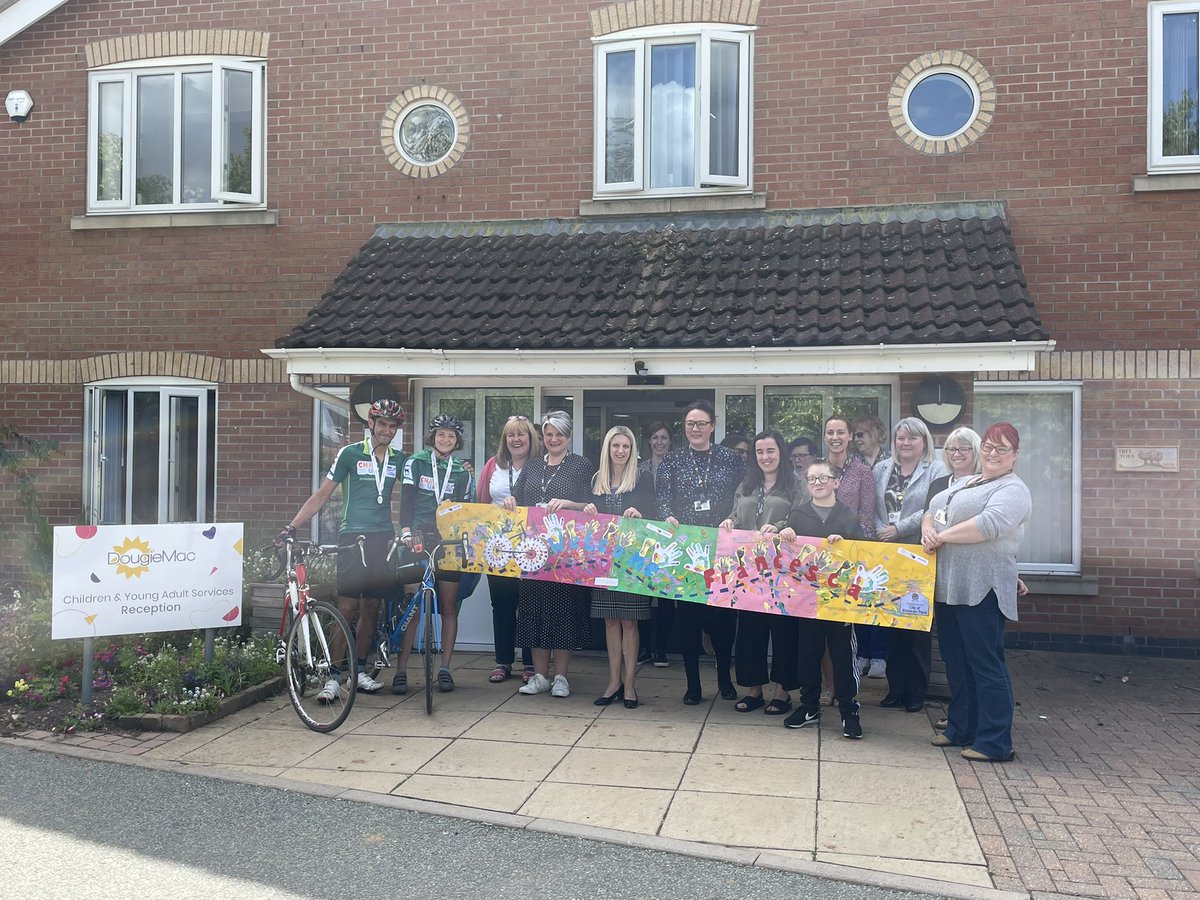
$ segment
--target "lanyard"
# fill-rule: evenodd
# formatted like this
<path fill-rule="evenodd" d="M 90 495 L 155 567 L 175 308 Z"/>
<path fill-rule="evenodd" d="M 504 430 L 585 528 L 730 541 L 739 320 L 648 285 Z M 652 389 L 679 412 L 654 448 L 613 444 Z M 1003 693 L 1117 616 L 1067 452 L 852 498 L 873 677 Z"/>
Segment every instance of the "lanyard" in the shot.
<path fill-rule="evenodd" d="M 385 455 L 383 465 L 379 464 L 369 438 L 364 441 L 364 449 L 368 454 L 371 461 L 372 469 L 372 475 L 375 481 L 377 489 L 377 504 L 383 505 L 383 488 L 386 477 L 386 468 L 387 461 L 390 455 L 390 448 L 385 448 Z"/>
<path fill-rule="evenodd" d="M 430 457 L 433 479 L 435 497 L 439 506 L 442 501 L 450 484 L 450 479 L 452 468 L 452 458 L 448 457 L 446 460 L 447 464 L 445 478 L 439 485 L 438 479 L 437 452 L 431 449 Z"/>
<path fill-rule="evenodd" d="M 544 466 L 540 484 L 542 495 L 541 500 L 544 502 L 550 499 L 548 489 L 553 480 L 566 457 L 553 467 L 548 463 L 549 456 L 548 454 L 543 458 Z M 548 479 L 546 476 L 547 471 L 550 472 Z M 553 472 L 549 471 L 553 468 Z"/>
<path fill-rule="evenodd" d="M 707 497 L 707 487 L 713 464 L 713 452 L 711 446 L 708 451 L 704 451 L 707 455 L 706 464 L 702 478 L 698 476 L 698 481 L 701 493 L 701 495 Z M 698 469 L 698 462 L 695 458 L 701 454 L 693 449 L 692 454 L 693 462 Z"/>

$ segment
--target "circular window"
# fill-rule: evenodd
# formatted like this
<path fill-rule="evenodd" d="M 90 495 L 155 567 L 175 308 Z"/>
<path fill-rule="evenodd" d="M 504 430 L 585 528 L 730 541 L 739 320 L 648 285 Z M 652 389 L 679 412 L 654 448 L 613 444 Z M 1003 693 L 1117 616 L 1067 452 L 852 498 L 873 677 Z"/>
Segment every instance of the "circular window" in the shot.
<path fill-rule="evenodd" d="M 975 85 L 953 71 L 939 71 L 935 70 L 914 81 L 909 87 L 904 103 L 904 110 L 909 123 L 917 132 L 930 139 L 945 140 L 963 132 L 973 121 L 978 110 L 978 94 Z"/>
<path fill-rule="evenodd" d="M 458 162 L 465 152 L 469 130 L 465 108 L 453 94 L 438 87 L 420 86 L 404 92 L 391 103 L 381 123 L 381 137 L 384 151 L 391 163 L 404 174 L 420 178 L 428 178 L 443 174 Z"/>
<path fill-rule="evenodd" d="M 991 78 L 980 63 L 961 51 L 936 51 L 922 56 L 907 65 L 896 79 L 889 94 L 889 115 L 897 135 L 911 147 L 923 153 L 940 154 L 958 151 L 978 140 L 989 126 L 995 110 L 996 90 Z"/>
<path fill-rule="evenodd" d="M 453 117 L 445 107 L 433 102 L 424 102 L 412 106 L 402 116 L 395 128 L 395 144 L 405 158 L 419 165 L 432 165 L 445 158 L 453 148 L 457 135 L 457 125 Z"/>

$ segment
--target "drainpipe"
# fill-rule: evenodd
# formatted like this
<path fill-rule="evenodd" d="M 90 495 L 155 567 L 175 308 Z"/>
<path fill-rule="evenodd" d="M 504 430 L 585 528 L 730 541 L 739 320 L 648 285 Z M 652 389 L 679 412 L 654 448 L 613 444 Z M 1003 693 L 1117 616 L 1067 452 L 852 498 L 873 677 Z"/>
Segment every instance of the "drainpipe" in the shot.
<path fill-rule="evenodd" d="M 292 373 L 289 378 L 292 390 L 312 398 L 335 405 L 349 412 L 350 405 L 348 399 L 340 397 L 326 391 L 302 383 L 299 375 Z"/>

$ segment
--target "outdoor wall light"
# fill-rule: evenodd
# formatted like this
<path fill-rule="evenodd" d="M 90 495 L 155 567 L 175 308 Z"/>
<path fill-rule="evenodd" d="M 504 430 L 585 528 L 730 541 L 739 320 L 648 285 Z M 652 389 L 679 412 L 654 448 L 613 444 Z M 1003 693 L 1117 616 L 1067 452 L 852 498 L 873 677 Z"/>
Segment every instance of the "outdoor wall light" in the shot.
<path fill-rule="evenodd" d="M 647 373 L 647 367 L 643 360 L 634 360 L 634 371 L 637 376 L 645 376 Z"/>
<path fill-rule="evenodd" d="M 10 118 L 16 122 L 24 122 L 28 117 L 34 105 L 34 101 L 28 91 L 22 89 L 10 91 L 6 97 L 5 106 Z"/>

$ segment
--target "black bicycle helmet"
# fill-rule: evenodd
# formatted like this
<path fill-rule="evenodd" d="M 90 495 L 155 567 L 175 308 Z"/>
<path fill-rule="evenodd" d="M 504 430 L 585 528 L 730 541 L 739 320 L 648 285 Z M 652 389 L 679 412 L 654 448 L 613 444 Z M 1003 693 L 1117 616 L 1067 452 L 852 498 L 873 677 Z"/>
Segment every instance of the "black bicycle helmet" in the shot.
<path fill-rule="evenodd" d="M 452 429 L 460 440 L 463 436 L 464 426 L 462 420 L 458 417 L 454 415 L 439 415 L 430 420 L 428 432 L 431 434 L 435 432 L 439 429 Z"/>
<path fill-rule="evenodd" d="M 368 424 L 379 418 L 389 421 L 399 426 L 403 425 L 405 418 L 403 410 L 397 401 L 389 399 L 379 399 L 372 404 L 368 413 Z"/>

